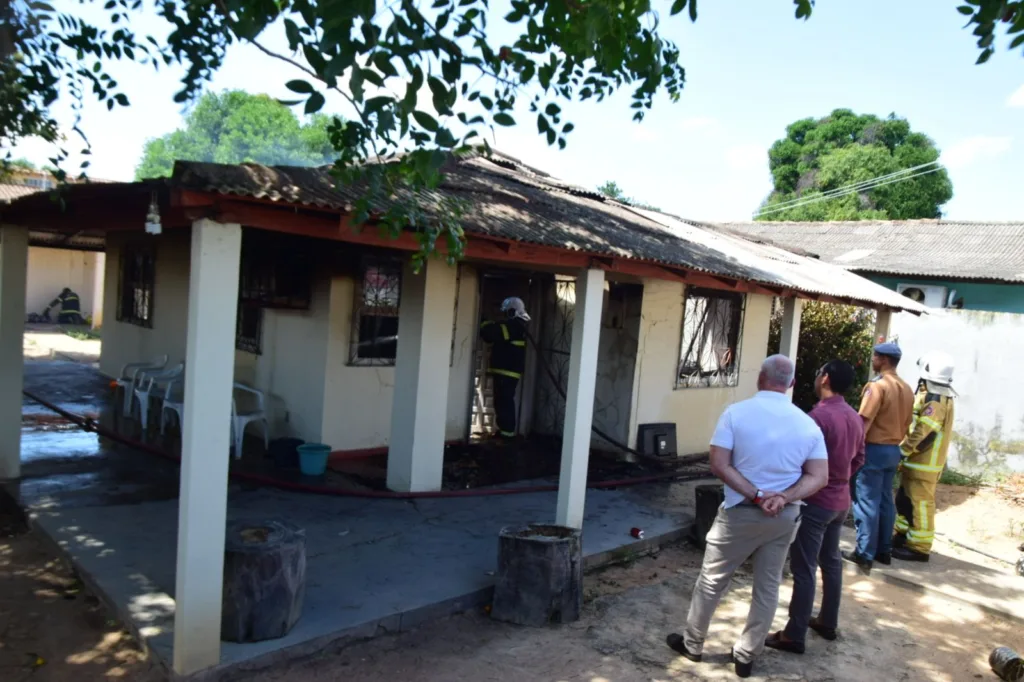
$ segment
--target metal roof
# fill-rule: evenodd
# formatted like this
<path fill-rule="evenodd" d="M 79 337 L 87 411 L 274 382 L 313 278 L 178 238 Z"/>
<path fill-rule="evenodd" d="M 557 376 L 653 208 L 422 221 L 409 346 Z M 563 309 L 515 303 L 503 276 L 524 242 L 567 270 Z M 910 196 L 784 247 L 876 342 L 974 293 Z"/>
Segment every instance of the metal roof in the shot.
<path fill-rule="evenodd" d="M 16 199 L 39 191 L 38 189 L 19 184 L 5 183 L 0 183 L 0 203 L 8 203 Z"/>
<path fill-rule="evenodd" d="M 1024 282 L 1024 222 L 971 222 L 936 220 L 904 221 L 788 222 L 770 222 L 722 223 L 721 227 L 750 237 L 766 239 L 788 248 L 798 248 L 817 255 L 823 260 L 853 271 L 937 277 L 962 280 L 967 279 L 1008 282 Z"/>
<path fill-rule="evenodd" d="M 101 235 L 89 235 L 84 232 L 69 235 L 58 232 L 34 229 L 29 231 L 29 244 L 33 246 L 51 248 L 94 251 L 103 251 L 105 247 L 105 238 Z M 39 193 L 41 189 L 19 184 L 7 183 L 0 183 L 0 204 L 7 204 L 22 197 Z"/>

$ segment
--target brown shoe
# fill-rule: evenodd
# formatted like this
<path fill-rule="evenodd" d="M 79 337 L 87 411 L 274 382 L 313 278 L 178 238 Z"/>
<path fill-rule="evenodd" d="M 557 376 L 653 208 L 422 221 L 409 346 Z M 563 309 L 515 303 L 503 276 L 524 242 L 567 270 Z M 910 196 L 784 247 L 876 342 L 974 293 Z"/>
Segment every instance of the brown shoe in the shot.
<path fill-rule="evenodd" d="M 805 653 L 805 643 L 787 639 L 783 631 L 779 631 L 769 635 L 765 641 L 765 647 L 796 654 L 801 654 Z"/>

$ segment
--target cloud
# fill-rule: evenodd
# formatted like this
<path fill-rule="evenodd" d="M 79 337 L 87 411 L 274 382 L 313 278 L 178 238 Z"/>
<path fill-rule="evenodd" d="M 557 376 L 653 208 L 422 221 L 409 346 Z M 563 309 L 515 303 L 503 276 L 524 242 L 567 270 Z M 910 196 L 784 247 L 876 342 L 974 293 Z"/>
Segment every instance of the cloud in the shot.
<path fill-rule="evenodd" d="M 717 119 L 706 116 L 694 116 L 682 119 L 679 123 L 679 127 L 685 132 L 708 131 L 721 129 L 722 125 Z"/>
<path fill-rule="evenodd" d="M 767 162 L 767 151 L 763 146 L 752 144 L 745 145 L 736 145 L 727 149 L 725 153 L 725 159 L 728 166 L 735 170 L 748 170 L 760 167 L 766 166 Z"/>
<path fill-rule="evenodd" d="M 1011 94 L 1007 101 L 1007 106 L 1014 108 L 1024 108 L 1024 85 L 1021 85 L 1015 92 Z"/>
<path fill-rule="evenodd" d="M 1003 137 L 991 136 L 972 136 L 953 144 L 942 153 L 940 160 L 944 165 L 950 168 L 962 168 L 977 162 L 997 157 L 1009 151 L 1011 147 L 1012 138 L 1007 136 Z"/>
<path fill-rule="evenodd" d="M 640 142 L 656 142 L 659 138 L 658 136 L 650 126 L 644 126 L 639 124 L 630 126 L 630 137 L 634 140 Z"/>

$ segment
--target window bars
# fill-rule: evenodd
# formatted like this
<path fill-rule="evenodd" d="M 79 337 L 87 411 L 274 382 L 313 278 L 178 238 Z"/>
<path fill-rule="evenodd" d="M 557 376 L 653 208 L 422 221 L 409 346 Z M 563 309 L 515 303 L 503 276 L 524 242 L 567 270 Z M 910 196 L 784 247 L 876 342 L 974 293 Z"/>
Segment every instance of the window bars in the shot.
<path fill-rule="evenodd" d="M 737 385 L 739 376 L 739 356 L 744 297 L 740 294 L 693 288 L 688 288 L 685 298 L 680 355 L 676 384 L 676 388 L 705 387 L 729 387 Z"/>
<path fill-rule="evenodd" d="M 402 272 L 401 261 L 386 259 L 368 258 L 362 262 L 355 295 L 352 337 L 350 347 L 350 363 L 354 365 L 383 366 L 394 366 L 397 353 L 397 341 Z"/>
<path fill-rule="evenodd" d="M 121 255 L 120 264 L 117 318 L 118 321 L 143 327 L 153 328 L 153 297 L 155 281 L 155 256 L 151 250 L 130 246 L 125 248 Z"/>
<path fill-rule="evenodd" d="M 239 300 L 237 314 L 235 348 L 239 350 L 257 355 L 261 354 L 262 329 L 264 310 L 257 305 Z"/>

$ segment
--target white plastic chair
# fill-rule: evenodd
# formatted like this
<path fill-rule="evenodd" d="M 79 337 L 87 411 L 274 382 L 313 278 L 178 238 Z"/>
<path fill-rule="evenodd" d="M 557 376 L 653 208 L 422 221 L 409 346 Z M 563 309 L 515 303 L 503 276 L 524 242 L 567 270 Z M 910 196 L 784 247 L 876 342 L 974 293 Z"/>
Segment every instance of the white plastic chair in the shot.
<path fill-rule="evenodd" d="M 167 384 L 162 403 L 161 412 L 160 433 L 162 437 L 165 433 L 165 428 L 169 421 L 169 413 L 173 413 L 176 417 L 179 430 L 182 428 L 184 404 L 183 387 L 183 378 L 180 377 L 170 380 Z"/>
<path fill-rule="evenodd" d="M 132 403 L 137 382 L 140 378 L 140 373 L 146 371 L 158 371 L 164 369 L 169 359 L 169 355 L 165 354 L 153 360 L 127 364 L 123 366 L 115 384 L 123 390 L 123 405 L 122 412 L 125 417 L 130 416 L 132 409 Z"/>
<path fill-rule="evenodd" d="M 234 456 L 236 460 L 241 458 L 245 429 L 251 423 L 262 423 L 265 448 L 269 448 L 269 426 L 265 409 L 265 398 L 263 392 L 241 383 L 234 383 L 234 390 L 232 397 L 231 433 L 234 444 Z M 235 396 L 234 392 L 240 392 L 255 397 L 255 409 L 238 410 L 238 401 Z"/>
<path fill-rule="evenodd" d="M 148 423 L 148 414 L 151 395 L 154 389 L 158 389 L 162 382 L 170 381 L 182 377 L 184 370 L 183 362 L 170 369 L 157 371 L 142 371 L 138 380 L 139 385 L 135 390 L 135 394 L 138 404 L 140 422 L 143 434 L 147 433 Z"/>

